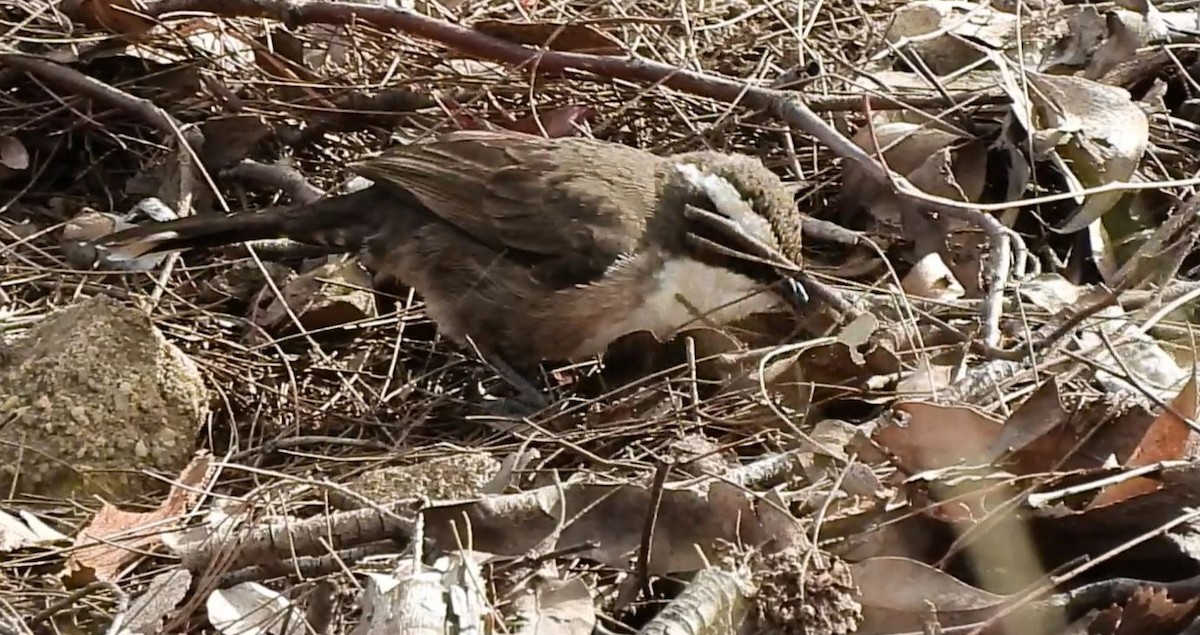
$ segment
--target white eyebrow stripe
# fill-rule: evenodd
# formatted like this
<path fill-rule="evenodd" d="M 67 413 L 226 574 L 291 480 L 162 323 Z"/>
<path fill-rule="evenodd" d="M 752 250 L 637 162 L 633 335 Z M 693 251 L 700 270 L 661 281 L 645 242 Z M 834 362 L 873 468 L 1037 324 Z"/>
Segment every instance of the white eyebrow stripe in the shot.
<path fill-rule="evenodd" d="M 767 220 L 753 211 L 750 204 L 729 180 L 720 175 L 702 172 L 697 166 L 686 163 L 676 163 L 675 168 L 690 184 L 704 192 L 712 202 L 717 212 L 731 219 L 760 238 L 771 234 L 771 228 Z"/>
<path fill-rule="evenodd" d="M 716 208 L 717 212 L 734 219 L 741 217 L 746 203 L 735 187 L 724 177 L 709 173 L 702 173 L 694 164 L 678 163 L 675 167 L 691 184 L 704 192 L 710 199 Z"/>

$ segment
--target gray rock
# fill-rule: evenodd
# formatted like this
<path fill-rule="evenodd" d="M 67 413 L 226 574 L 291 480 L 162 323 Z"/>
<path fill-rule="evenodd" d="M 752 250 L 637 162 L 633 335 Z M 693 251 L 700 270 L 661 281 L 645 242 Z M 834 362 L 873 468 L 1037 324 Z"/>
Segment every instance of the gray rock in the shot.
<path fill-rule="evenodd" d="M 0 487 L 7 493 L 16 479 L 15 491 L 60 497 L 100 495 L 112 501 L 143 494 L 154 481 L 137 472 L 148 469 L 172 478 L 186 465 L 193 452 L 195 433 L 208 411 L 207 392 L 196 364 L 161 334 L 146 314 L 103 295 L 80 303 L 44 320 L 27 335 L 8 346 L 8 360 L 0 370 Z"/>

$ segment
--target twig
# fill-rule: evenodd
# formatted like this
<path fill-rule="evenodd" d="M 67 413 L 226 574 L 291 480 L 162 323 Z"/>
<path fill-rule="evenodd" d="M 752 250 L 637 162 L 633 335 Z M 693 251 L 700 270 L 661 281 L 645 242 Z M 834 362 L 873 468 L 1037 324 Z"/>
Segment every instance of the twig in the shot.
<path fill-rule="evenodd" d="M 647 508 L 642 535 L 641 546 L 638 556 L 636 570 L 642 589 L 646 597 L 652 597 L 652 591 L 650 584 L 649 566 L 652 556 L 652 547 L 658 515 L 661 507 L 662 498 L 667 479 L 673 467 L 673 461 L 668 457 L 664 457 L 657 466 L 651 491 L 651 501 Z"/>
<path fill-rule="evenodd" d="M 118 620 L 122 620 L 128 608 L 129 602 L 128 595 L 115 584 L 108 581 L 95 581 L 82 588 L 76 590 L 67 596 L 57 600 L 30 618 L 25 625 L 32 629 L 64 609 L 74 604 L 83 598 L 95 593 L 100 590 L 106 589 L 112 592 L 117 605 L 113 625 L 118 626 Z"/>
<path fill-rule="evenodd" d="M 197 127 L 184 128 L 167 112 L 148 100 L 134 96 L 70 68 L 36 56 L 4 52 L 0 57 L 2 63 L 60 85 L 80 95 L 135 114 L 167 136 L 180 136 L 196 154 L 203 146 L 204 136 Z"/>
<path fill-rule="evenodd" d="M 269 165 L 248 159 L 245 159 L 221 172 L 224 177 L 241 179 L 272 186 L 286 193 L 295 204 L 313 203 L 325 195 L 324 191 L 308 182 L 304 175 L 293 167 L 280 164 Z"/>

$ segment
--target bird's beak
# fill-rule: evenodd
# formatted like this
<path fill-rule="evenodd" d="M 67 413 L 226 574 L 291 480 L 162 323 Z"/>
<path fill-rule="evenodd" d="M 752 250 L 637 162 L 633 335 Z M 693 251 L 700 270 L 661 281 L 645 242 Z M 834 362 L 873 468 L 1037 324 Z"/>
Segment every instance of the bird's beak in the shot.
<path fill-rule="evenodd" d="M 801 281 L 791 276 L 784 276 L 776 285 L 776 291 L 787 303 L 794 311 L 798 312 L 803 309 L 809 300 L 809 296 Z"/>

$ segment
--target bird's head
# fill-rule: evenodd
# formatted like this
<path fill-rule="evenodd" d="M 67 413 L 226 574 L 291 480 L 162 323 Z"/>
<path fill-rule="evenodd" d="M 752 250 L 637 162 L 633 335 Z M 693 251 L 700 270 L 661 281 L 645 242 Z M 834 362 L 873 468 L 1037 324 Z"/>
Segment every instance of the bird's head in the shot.
<path fill-rule="evenodd" d="M 700 151 L 675 155 L 670 161 L 675 167 L 676 179 L 712 199 L 724 188 L 721 182 L 728 183 L 745 203 L 749 211 L 765 220 L 776 243 L 785 256 L 798 263 L 801 258 L 800 218 L 795 209 L 794 188 L 788 186 L 756 157 L 711 151 Z M 686 168 L 680 169 L 681 164 L 695 167 L 695 172 Z M 697 182 L 696 171 L 702 177 L 708 177 Z M 732 211 L 713 209 L 727 215 Z"/>
<path fill-rule="evenodd" d="M 688 248 L 701 257 L 735 270 L 766 284 L 776 285 L 776 290 L 793 305 L 803 304 L 807 297 L 802 287 L 790 274 L 799 264 L 801 252 L 800 218 L 795 209 L 792 191 L 756 158 L 744 155 L 704 151 L 676 155 L 668 158 L 664 165 L 666 205 L 677 205 L 684 210 L 684 224 L 689 237 Z"/>

